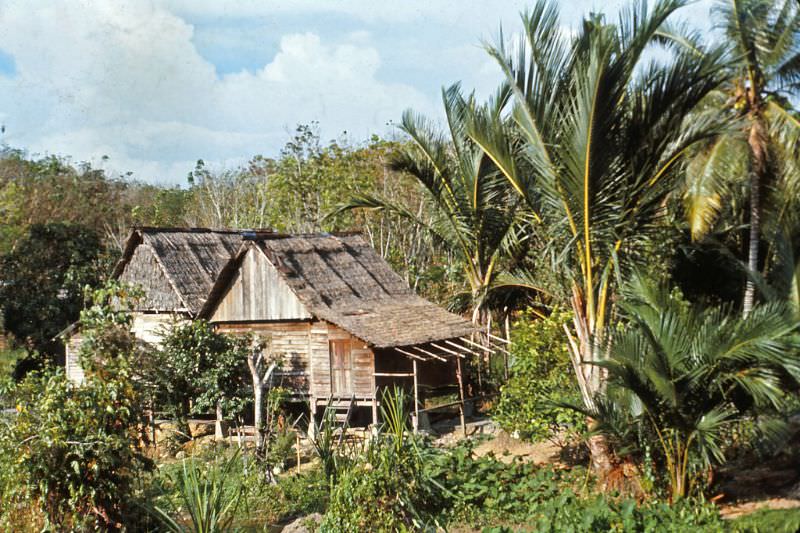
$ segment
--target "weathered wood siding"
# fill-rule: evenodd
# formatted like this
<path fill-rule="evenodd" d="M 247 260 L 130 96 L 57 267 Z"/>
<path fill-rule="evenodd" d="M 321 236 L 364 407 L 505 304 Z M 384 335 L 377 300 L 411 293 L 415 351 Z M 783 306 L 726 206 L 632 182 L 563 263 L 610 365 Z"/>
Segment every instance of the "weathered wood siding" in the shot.
<path fill-rule="evenodd" d="M 339 328 L 324 321 L 300 321 L 298 322 L 283 322 L 219 323 L 215 325 L 219 331 L 234 334 L 242 334 L 249 333 L 271 338 L 273 353 L 282 355 L 284 363 L 283 384 L 302 392 L 318 398 L 327 398 L 332 394 L 330 340 L 348 340 L 350 345 L 352 366 L 351 375 L 351 390 L 345 394 L 354 394 L 359 397 L 371 397 L 374 389 L 374 354 L 367 344 Z"/>
<path fill-rule="evenodd" d="M 310 351 L 311 326 L 309 322 L 276 322 L 271 323 L 229 323 L 217 324 L 217 330 L 232 334 L 244 334 L 249 333 L 270 339 L 273 354 L 280 355 L 284 366 L 278 376 L 281 380 L 282 385 L 303 393 L 308 392 L 311 372 L 309 355 Z"/>
<path fill-rule="evenodd" d="M 136 338 L 159 347 L 164 333 L 173 325 L 184 324 L 188 322 L 188 318 L 180 314 L 166 313 L 148 313 L 134 312 L 131 330 Z"/>
<path fill-rule="evenodd" d="M 176 311 L 185 307 L 179 296 L 175 291 L 162 267 L 159 263 L 151 246 L 142 243 L 135 250 L 129 262 L 119 277 L 120 281 L 139 286 L 144 290 L 144 297 L 137 303 L 137 311 Z"/>
<path fill-rule="evenodd" d="M 311 329 L 312 387 L 311 392 L 313 396 L 323 398 L 332 394 L 330 344 L 330 340 L 350 340 L 352 366 L 351 373 L 351 393 L 359 397 L 372 397 L 374 390 L 374 359 L 373 352 L 366 343 L 334 325 L 321 321 L 312 323 Z"/>
<path fill-rule="evenodd" d="M 69 380 L 76 384 L 80 384 L 84 379 L 84 373 L 79 363 L 78 355 L 82 339 L 81 334 L 77 333 L 69 337 L 65 345 L 65 365 L 66 375 Z"/>
<path fill-rule="evenodd" d="M 271 320 L 306 320 L 312 317 L 264 254 L 253 246 L 242 258 L 242 262 L 212 315 L 211 322 L 233 321 L 237 322 Z"/>

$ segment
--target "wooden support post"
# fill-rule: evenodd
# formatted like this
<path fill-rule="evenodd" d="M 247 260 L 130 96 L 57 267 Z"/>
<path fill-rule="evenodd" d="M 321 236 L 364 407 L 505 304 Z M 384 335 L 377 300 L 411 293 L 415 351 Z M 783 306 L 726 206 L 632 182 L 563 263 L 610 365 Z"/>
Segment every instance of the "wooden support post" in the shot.
<path fill-rule="evenodd" d="M 457 364 L 457 377 L 459 388 L 460 401 L 459 406 L 460 419 L 462 431 L 464 436 L 466 437 L 465 409 L 464 398 L 465 400 L 461 359 L 457 358 L 456 360 Z"/>
<path fill-rule="evenodd" d="M 376 386 L 373 393 L 372 402 L 372 420 L 373 428 L 377 428 L 378 422 L 378 413 L 377 392 L 377 388 Z"/>
<path fill-rule="evenodd" d="M 414 388 L 413 392 L 414 396 L 414 408 L 413 429 L 414 433 L 418 433 L 419 423 L 419 403 L 418 382 L 417 361 L 412 359 L 413 369 L 413 384 Z"/>
<path fill-rule="evenodd" d="M 151 402 L 149 417 L 150 426 L 152 434 L 152 441 L 151 443 L 154 449 L 157 447 L 156 432 L 155 413 L 154 410 L 155 408 L 153 403 Z"/>
<path fill-rule="evenodd" d="M 224 439 L 223 422 L 223 418 L 222 409 L 219 401 L 216 405 L 216 410 L 215 433 L 215 440 L 220 440 Z"/>
<path fill-rule="evenodd" d="M 506 341 L 507 345 L 511 346 L 510 323 L 510 313 L 506 312 L 505 319 L 505 331 Z M 510 374 L 510 367 L 509 363 L 510 355 L 508 352 L 505 352 L 504 357 L 504 368 L 505 380 L 508 381 Z"/>
<path fill-rule="evenodd" d="M 307 434 L 311 440 L 316 436 L 316 422 L 315 418 L 316 410 L 316 398 L 311 395 L 310 399 L 309 422 Z"/>
<path fill-rule="evenodd" d="M 298 431 L 296 434 L 296 451 L 297 465 L 296 470 L 297 474 L 299 474 L 301 470 L 301 454 L 300 439 L 300 435 Z"/>

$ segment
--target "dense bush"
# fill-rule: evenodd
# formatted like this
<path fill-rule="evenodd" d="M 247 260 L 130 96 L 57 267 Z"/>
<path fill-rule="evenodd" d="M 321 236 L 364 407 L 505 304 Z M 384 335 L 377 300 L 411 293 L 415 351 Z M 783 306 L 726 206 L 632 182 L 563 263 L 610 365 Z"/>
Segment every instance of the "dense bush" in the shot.
<path fill-rule="evenodd" d="M 430 459 L 430 454 L 435 452 L 407 431 L 408 414 L 405 408 L 405 400 L 401 390 L 397 390 L 392 394 L 383 395 L 382 416 L 385 422 L 383 432 L 372 439 L 365 451 L 339 475 L 336 484 L 332 487 L 330 505 L 321 527 L 325 531 L 355 532 L 360 531 L 410 531 L 432 525 L 444 502 L 441 487 L 425 467 Z"/>
<path fill-rule="evenodd" d="M 183 324 L 176 324 L 167 331 L 162 343 L 162 349 L 155 354 L 156 361 L 151 376 L 156 394 L 156 401 L 159 408 L 175 418 L 184 419 L 190 414 L 205 414 L 214 412 L 219 402 L 225 416 L 239 415 L 252 398 L 253 394 L 251 380 L 246 361 L 251 348 L 252 339 L 248 336 L 236 337 L 217 332 L 207 321 L 198 320 Z"/>
<path fill-rule="evenodd" d="M 19 377 L 28 369 L 35 368 L 46 362 L 55 362 L 55 356 L 61 353 L 61 347 L 54 337 L 62 330 L 77 319 L 82 307 L 83 288 L 85 284 L 97 285 L 103 270 L 102 265 L 103 244 L 97 232 L 85 226 L 59 223 L 30 225 L 25 237 L 19 240 L 14 248 L 0 257 L 0 269 L 4 283 L 0 283 L 0 315 L 4 316 L 5 330 L 13 335 L 15 341 L 29 351 L 28 358 L 21 360 L 17 370 Z"/>
<path fill-rule="evenodd" d="M 552 437 L 564 430 L 581 430 L 584 424 L 583 417 L 572 410 L 557 406 L 555 402 L 572 402 L 581 401 L 568 354 L 563 325 L 569 321 L 571 313 L 556 309 L 547 318 L 537 318 L 529 311 L 514 324 L 510 380 L 502 386 L 500 399 L 492 414 L 493 418 L 507 431 L 517 431 L 523 437 L 538 440 Z"/>
<path fill-rule="evenodd" d="M 462 445 L 450 450 L 440 452 L 428 466 L 430 475 L 441 483 L 448 499 L 442 509 L 441 522 L 487 526 L 497 524 L 524 524 L 536 531 L 548 532 L 569 531 L 723 531 L 720 515 L 713 506 L 700 502 L 687 501 L 675 506 L 657 502 L 638 504 L 634 501 L 598 495 L 587 496 L 581 495 L 586 487 L 585 471 L 579 468 L 563 470 L 526 463 L 516 460 L 507 464 L 491 455 L 478 458 L 473 455 L 469 445 Z"/>
<path fill-rule="evenodd" d="M 121 526 L 130 514 L 129 501 L 139 471 L 146 469 L 148 463 L 139 453 L 139 436 L 137 430 L 140 414 L 137 394 L 131 383 L 125 361 L 118 362 L 113 378 L 90 375 L 80 387 L 73 386 L 61 370 L 51 373 L 33 374 L 15 387 L 11 394 L 16 404 L 17 415 L 0 427 L 0 500 L 4 503 L 0 512 L 0 523 L 11 530 L 55 526 L 61 530 L 96 527 L 113 529 Z"/>

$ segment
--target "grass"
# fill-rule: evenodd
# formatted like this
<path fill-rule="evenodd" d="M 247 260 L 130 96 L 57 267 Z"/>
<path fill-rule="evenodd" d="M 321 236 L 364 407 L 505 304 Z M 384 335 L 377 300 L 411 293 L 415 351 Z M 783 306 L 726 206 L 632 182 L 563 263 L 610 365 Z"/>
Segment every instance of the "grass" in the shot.
<path fill-rule="evenodd" d="M 772 510 L 764 509 L 739 517 L 731 521 L 733 531 L 740 533 L 792 533 L 800 531 L 800 508 L 795 508 L 791 509 L 776 509 Z"/>
<path fill-rule="evenodd" d="M 0 376 L 9 376 L 13 371 L 17 361 L 25 356 L 25 350 L 21 349 L 6 349 L 4 350 L 0 350 Z"/>

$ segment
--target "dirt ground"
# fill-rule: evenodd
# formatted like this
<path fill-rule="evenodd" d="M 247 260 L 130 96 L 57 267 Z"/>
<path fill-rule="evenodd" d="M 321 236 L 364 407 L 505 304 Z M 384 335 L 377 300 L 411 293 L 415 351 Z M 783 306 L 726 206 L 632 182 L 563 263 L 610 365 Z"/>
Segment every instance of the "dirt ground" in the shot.
<path fill-rule="evenodd" d="M 548 441 L 535 443 L 526 442 L 515 438 L 500 429 L 493 438 L 480 442 L 474 449 L 474 453 L 479 457 L 492 453 L 500 460 L 507 463 L 512 462 L 516 456 L 527 462 L 532 462 L 536 464 L 550 464 L 559 462 L 560 449 L 557 445 Z"/>

